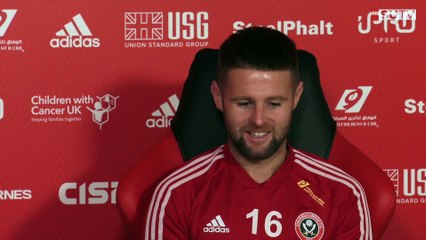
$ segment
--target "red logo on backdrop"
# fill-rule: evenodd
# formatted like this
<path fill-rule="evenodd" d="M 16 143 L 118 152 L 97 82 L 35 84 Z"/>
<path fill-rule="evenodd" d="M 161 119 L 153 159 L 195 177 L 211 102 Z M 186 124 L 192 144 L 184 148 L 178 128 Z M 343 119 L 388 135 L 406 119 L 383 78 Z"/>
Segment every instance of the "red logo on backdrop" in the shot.
<path fill-rule="evenodd" d="M 416 14 L 416 9 L 380 9 L 376 11 L 371 11 L 365 16 L 358 16 L 358 31 L 362 34 L 369 34 L 374 28 L 378 30 L 374 32 L 382 34 L 384 33 L 386 35 L 376 36 L 372 39 L 374 43 L 398 43 L 400 40 L 400 34 L 407 34 L 415 32 Z M 374 25 L 376 27 L 371 27 Z"/>
<path fill-rule="evenodd" d="M 160 12 L 155 11 L 151 12 L 124 12 L 124 30 L 125 34 L 124 39 L 126 48 L 171 48 L 194 47 L 200 48 L 208 46 L 209 28 L 208 20 L 209 18 L 208 12 L 203 11 L 197 12 L 192 12 L 188 11 L 182 12 Z"/>

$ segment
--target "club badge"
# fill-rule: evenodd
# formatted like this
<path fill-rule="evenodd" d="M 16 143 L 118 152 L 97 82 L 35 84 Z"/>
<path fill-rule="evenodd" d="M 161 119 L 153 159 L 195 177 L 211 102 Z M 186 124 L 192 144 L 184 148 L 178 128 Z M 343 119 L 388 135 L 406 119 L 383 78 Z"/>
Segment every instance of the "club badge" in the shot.
<path fill-rule="evenodd" d="M 300 240 L 320 240 L 323 236 L 325 232 L 325 229 L 323 221 L 315 214 L 311 212 L 304 212 L 298 216 L 295 222 L 295 230 Z"/>

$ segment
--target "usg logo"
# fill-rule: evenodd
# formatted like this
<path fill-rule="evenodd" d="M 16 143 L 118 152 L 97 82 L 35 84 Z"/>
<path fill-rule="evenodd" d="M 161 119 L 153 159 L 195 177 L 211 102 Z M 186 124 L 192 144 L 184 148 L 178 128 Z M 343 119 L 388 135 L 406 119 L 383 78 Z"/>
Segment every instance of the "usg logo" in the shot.
<path fill-rule="evenodd" d="M 57 38 L 51 39 L 50 43 L 51 47 L 56 48 L 90 48 L 94 47 L 96 48 L 100 46 L 100 38 L 92 38 L 92 33 L 81 15 L 82 14 L 78 14 L 73 17 L 71 21 L 64 25 L 64 28 L 60 30 L 56 33 Z"/>
<path fill-rule="evenodd" d="M 163 29 L 164 25 L 163 14 L 162 12 L 125 12 L 125 40 L 159 40 L 163 39 L 164 33 Z"/>
<path fill-rule="evenodd" d="M 346 114 L 347 113 L 359 113 L 364 104 L 369 94 L 372 89 L 372 86 L 360 86 L 356 89 L 349 89 L 345 90 L 336 107 L 335 110 L 344 110 Z"/>
<path fill-rule="evenodd" d="M 209 29 L 208 21 L 209 17 L 208 12 L 203 11 L 193 12 L 186 11 L 184 12 L 124 12 L 125 46 L 127 48 L 170 48 L 193 47 L 205 47 L 208 45 Z"/>
<path fill-rule="evenodd" d="M 179 102 L 179 100 L 175 93 L 174 95 L 170 96 L 167 101 L 160 105 L 159 109 L 155 110 L 157 111 L 152 112 L 152 117 L 154 118 L 149 118 L 146 122 L 146 126 L 149 128 L 160 128 L 169 127 L 173 116 L 175 116 L 175 113 L 178 108 Z"/>
<path fill-rule="evenodd" d="M 164 23 L 164 12 L 125 12 L 125 40 L 161 40 L 165 38 L 164 32 L 167 33 L 166 37 L 171 40 L 177 40 L 181 39 L 190 40 L 197 39 L 204 40 L 208 38 L 208 12 L 168 12 L 167 16 L 168 22 Z M 167 23 L 167 31 L 165 32 L 164 28 Z"/>
<path fill-rule="evenodd" d="M 404 169 L 403 168 L 401 172 L 400 169 L 384 169 L 394 186 L 397 197 L 397 203 L 401 204 L 412 203 L 426 203 L 426 168 L 421 168 L 419 169 Z"/>
<path fill-rule="evenodd" d="M 1 11 L 0 12 L 0 37 L 3 37 L 5 34 L 15 15 L 17 11 L 17 9 L 5 9 Z"/>
<path fill-rule="evenodd" d="M 424 169 L 404 169 L 403 172 L 403 195 L 406 196 L 414 196 L 416 195 L 424 197 L 426 196 L 426 168 L 422 168 Z"/>
<path fill-rule="evenodd" d="M 74 205 L 97 204 L 105 204 L 108 202 L 112 204 L 116 204 L 116 193 L 118 185 L 118 182 L 114 181 L 112 182 L 102 182 L 82 183 L 79 185 L 75 182 L 67 182 L 62 184 L 59 189 L 58 193 L 59 199 L 63 204 L 68 205 Z"/>

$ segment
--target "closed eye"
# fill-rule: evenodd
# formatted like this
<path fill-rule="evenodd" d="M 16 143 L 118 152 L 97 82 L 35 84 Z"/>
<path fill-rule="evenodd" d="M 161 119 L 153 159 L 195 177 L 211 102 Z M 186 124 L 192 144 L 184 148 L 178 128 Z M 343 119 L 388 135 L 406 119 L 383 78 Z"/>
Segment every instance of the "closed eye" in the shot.
<path fill-rule="evenodd" d="M 247 108 L 251 106 L 252 104 L 252 102 L 247 100 L 238 100 L 240 101 L 236 101 L 237 106 L 244 108 Z"/>
<path fill-rule="evenodd" d="M 271 101 L 273 102 L 268 102 L 268 107 L 272 108 L 276 108 L 281 107 L 282 104 L 280 100 L 279 102 L 277 101 Z"/>
<path fill-rule="evenodd" d="M 266 103 L 267 105 L 267 107 L 272 108 L 272 109 L 281 107 L 284 103 L 288 101 L 288 98 L 283 96 L 275 96 L 268 98 Z"/>

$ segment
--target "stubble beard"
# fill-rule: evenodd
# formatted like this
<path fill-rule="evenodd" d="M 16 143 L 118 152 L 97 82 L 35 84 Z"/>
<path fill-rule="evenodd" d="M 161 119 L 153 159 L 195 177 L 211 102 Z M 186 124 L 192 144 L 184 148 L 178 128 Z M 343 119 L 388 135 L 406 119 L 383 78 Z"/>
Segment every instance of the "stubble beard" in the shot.
<path fill-rule="evenodd" d="M 278 152 L 278 151 L 283 144 L 287 137 L 287 131 L 284 129 L 282 129 L 282 134 L 278 137 L 273 136 L 271 142 L 261 151 L 254 151 L 247 143 L 241 135 L 239 137 L 231 133 L 228 128 L 228 135 L 231 143 L 240 155 L 244 157 L 248 161 L 252 163 L 257 163 L 267 159 L 271 157 Z"/>

